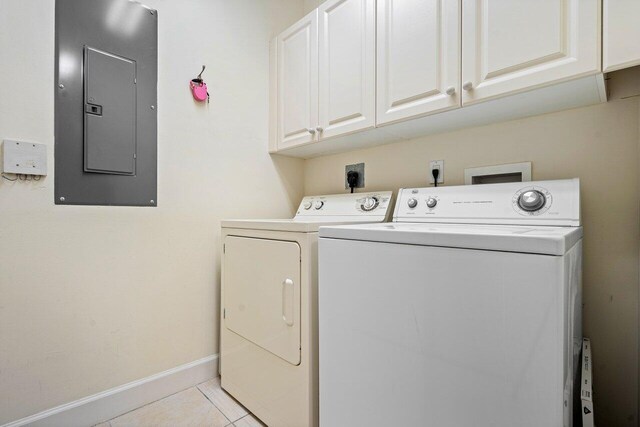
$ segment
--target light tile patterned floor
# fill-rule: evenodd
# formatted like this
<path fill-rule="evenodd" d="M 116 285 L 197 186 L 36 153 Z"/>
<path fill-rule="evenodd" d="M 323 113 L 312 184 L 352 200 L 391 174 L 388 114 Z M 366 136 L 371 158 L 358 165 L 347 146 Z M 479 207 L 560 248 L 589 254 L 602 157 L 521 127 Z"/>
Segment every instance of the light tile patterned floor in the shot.
<path fill-rule="evenodd" d="M 214 379 L 139 408 L 96 426 L 97 427 L 192 427 L 198 426 L 217 427 L 266 427 L 220 387 L 220 378 Z"/>

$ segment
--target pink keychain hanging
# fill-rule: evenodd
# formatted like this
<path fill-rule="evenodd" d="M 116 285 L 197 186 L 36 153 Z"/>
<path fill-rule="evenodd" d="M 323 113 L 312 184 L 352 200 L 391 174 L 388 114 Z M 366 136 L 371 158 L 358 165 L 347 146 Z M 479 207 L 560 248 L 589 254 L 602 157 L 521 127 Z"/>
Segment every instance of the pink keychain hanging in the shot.
<path fill-rule="evenodd" d="M 206 99 L 209 103 L 209 95 L 206 83 L 202 80 L 202 75 L 206 68 L 203 64 L 202 70 L 198 76 L 190 81 L 190 86 L 192 94 L 195 100 L 203 103 Z"/>

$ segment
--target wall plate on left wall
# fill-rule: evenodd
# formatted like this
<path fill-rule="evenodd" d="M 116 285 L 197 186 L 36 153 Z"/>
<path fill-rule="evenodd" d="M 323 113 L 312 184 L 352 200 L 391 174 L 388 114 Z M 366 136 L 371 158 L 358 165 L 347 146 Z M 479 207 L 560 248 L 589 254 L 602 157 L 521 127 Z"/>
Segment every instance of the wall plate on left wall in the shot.
<path fill-rule="evenodd" d="M 47 145 L 38 143 L 5 139 L 2 143 L 2 173 L 43 176 L 47 176 Z"/>

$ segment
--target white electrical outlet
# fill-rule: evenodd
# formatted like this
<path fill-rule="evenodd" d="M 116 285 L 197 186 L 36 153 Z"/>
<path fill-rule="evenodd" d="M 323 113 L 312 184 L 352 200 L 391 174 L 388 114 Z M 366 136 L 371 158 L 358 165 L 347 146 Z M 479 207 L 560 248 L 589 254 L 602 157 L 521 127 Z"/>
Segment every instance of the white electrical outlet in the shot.
<path fill-rule="evenodd" d="M 46 145 L 36 143 L 21 141 L 7 140 L 5 139 L 2 146 L 3 168 L 2 172 L 14 174 L 35 175 L 47 175 L 47 156 Z"/>
<path fill-rule="evenodd" d="M 444 183 L 444 160 L 437 160 L 435 161 L 430 161 L 429 166 L 428 175 L 430 184 L 434 184 L 434 179 L 432 174 L 432 170 L 435 169 L 439 169 L 438 184 L 440 184 Z"/>

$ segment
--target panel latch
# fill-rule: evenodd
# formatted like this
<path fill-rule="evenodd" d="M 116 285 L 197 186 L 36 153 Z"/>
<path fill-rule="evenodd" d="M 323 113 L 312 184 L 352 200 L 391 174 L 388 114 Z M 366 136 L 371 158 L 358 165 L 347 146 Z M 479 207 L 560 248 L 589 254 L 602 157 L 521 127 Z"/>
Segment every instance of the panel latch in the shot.
<path fill-rule="evenodd" d="M 85 107 L 85 109 L 86 113 L 98 116 L 102 116 L 102 106 L 100 105 L 91 104 L 87 103 Z"/>

